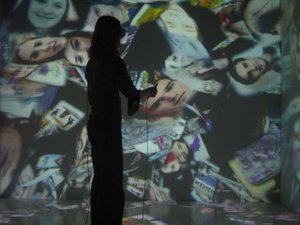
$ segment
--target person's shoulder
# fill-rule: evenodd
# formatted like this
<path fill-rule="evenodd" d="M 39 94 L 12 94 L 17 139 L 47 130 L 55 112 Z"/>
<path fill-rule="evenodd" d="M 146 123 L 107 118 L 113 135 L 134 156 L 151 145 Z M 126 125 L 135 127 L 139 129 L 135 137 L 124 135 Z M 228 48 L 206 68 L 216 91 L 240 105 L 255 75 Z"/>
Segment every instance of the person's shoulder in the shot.
<path fill-rule="evenodd" d="M 94 57 L 90 57 L 86 65 L 85 71 L 88 72 L 94 71 L 100 64 L 101 63 L 101 59 L 98 57 L 92 56 Z"/>
<path fill-rule="evenodd" d="M 125 63 L 121 57 L 117 54 L 111 54 L 111 59 L 115 61 L 116 63 L 121 65 L 125 64 Z"/>
<path fill-rule="evenodd" d="M 90 57 L 87 63 L 87 66 L 91 65 L 97 62 L 98 61 L 97 57 Z"/>
<path fill-rule="evenodd" d="M 100 60 L 105 60 L 103 59 L 109 60 L 122 61 L 122 60 L 119 55 L 114 52 L 106 50 L 104 51 L 102 51 L 99 55 L 98 53 L 97 58 Z"/>

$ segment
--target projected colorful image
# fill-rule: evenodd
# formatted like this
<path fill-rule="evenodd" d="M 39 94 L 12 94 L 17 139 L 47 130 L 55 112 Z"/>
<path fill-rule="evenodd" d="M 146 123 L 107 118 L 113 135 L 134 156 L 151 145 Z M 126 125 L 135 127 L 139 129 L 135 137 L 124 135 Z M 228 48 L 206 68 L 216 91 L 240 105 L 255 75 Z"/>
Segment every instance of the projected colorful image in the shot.
<path fill-rule="evenodd" d="M 10 3 L 1 26 L 1 52 L 0 103 L 1 122 L 0 137 L 0 196 L 21 199 L 88 199 L 90 184 L 93 174 L 90 150 L 86 128 L 88 112 L 85 71 L 91 37 L 97 18 L 102 15 L 112 15 L 119 19 L 126 33 L 122 41 L 122 56 L 128 67 L 128 71 L 136 87 L 142 89 L 158 84 L 158 96 L 141 103 L 138 112 L 132 116 L 127 115 L 126 101 L 123 102 L 124 112 L 122 123 L 124 162 L 124 184 L 127 200 L 186 201 L 211 203 L 220 202 L 269 202 L 278 200 L 280 173 L 280 141 L 281 77 L 282 65 L 280 61 L 280 23 L 281 13 L 279 0 L 205 0 L 178 1 L 108 0 L 18 0 Z"/>

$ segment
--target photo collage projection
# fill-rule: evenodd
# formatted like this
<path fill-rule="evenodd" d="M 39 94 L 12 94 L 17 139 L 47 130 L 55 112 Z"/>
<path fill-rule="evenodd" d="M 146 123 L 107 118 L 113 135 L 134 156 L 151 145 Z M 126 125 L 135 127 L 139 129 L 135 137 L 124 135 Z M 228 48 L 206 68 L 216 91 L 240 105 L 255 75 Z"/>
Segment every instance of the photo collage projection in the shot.
<path fill-rule="evenodd" d="M 178 1 L 134 0 L 17 0 L 6 14 L 1 27 L 1 42 L 0 113 L 1 117 L 0 142 L 0 196 L 12 198 L 51 199 L 88 199 L 93 172 L 89 143 L 87 139 L 86 125 L 88 114 L 86 91 L 85 66 L 87 62 L 91 36 L 97 19 L 100 15 L 111 15 L 119 19 L 126 32 L 122 40 L 122 57 L 127 64 L 129 74 L 138 90 L 157 84 L 158 92 L 156 97 L 140 103 L 139 111 L 134 116 L 123 115 L 122 126 L 124 161 L 124 188 L 127 200 L 186 201 L 211 203 L 230 202 L 270 202 L 278 199 L 280 175 L 280 101 L 281 97 L 280 28 L 281 13 L 279 0 L 204 0 Z"/>
<path fill-rule="evenodd" d="M 282 2 L 283 15 L 282 20 L 282 32 L 286 34 L 282 38 L 282 53 L 283 77 L 282 81 L 283 87 L 283 94 L 282 92 L 283 99 L 282 122 L 282 154 L 281 163 L 282 167 L 281 192 L 281 201 L 296 211 L 300 212 L 300 142 L 299 136 L 300 132 L 300 94 L 299 90 L 300 82 L 300 17 L 298 13 L 300 8 L 300 2 L 295 0 L 286 0 Z"/>

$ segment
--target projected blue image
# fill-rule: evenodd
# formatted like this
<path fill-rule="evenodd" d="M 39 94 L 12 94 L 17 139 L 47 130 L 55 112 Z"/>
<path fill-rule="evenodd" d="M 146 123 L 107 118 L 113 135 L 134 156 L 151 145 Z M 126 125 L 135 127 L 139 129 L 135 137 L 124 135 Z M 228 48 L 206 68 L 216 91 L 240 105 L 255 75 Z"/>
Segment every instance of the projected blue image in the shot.
<path fill-rule="evenodd" d="M 157 96 L 140 103 L 139 110 L 132 116 L 127 115 L 127 101 L 123 102 L 122 130 L 124 165 L 124 187 L 127 199 L 134 200 L 147 199 L 161 201 L 187 201 L 213 203 L 220 202 L 270 202 L 278 199 L 280 172 L 281 96 L 281 80 L 283 67 L 280 58 L 280 20 L 282 16 L 279 0 L 241 0 L 237 1 L 209 0 L 176 1 L 111 0 L 18 0 L 10 4 L 1 25 L 0 128 L 0 197 L 43 199 L 78 199 L 88 200 L 93 171 L 90 150 L 86 128 L 88 109 L 86 90 L 85 66 L 89 58 L 88 51 L 95 23 L 101 15 L 111 15 L 119 19 L 126 32 L 121 41 L 122 56 L 128 67 L 128 72 L 138 90 L 157 85 Z"/>

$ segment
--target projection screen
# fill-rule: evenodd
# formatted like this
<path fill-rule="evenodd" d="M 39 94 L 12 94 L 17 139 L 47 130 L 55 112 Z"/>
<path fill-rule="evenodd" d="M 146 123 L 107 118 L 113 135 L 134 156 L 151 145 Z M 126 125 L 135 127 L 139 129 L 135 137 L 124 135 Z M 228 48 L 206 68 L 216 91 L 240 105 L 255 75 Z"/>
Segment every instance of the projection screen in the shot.
<path fill-rule="evenodd" d="M 279 0 L 223 0 L 160 1 L 152 0 L 17 0 L 5 11 L 1 27 L 0 124 L 0 196 L 21 199 L 88 199 L 93 170 L 86 126 L 88 111 L 86 92 L 85 66 L 88 59 L 88 50 L 95 22 L 101 15 L 111 15 L 119 19 L 127 34 L 122 39 L 122 57 L 128 67 L 128 72 L 137 89 L 143 89 L 158 84 L 158 96 L 141 103 L 138 112 L 132 116 L 123 113 L 122 126 L 124 166 L 124 189 L 128 200 L 148 199 L 161 201 L 232 202 L 269 202 L 275 200 L 279 190 L 280 164 L 280 130 L 281 66 L 279 49 L 281 12 Z M 122 105 L 126 110 L 126 99 Z"/>

